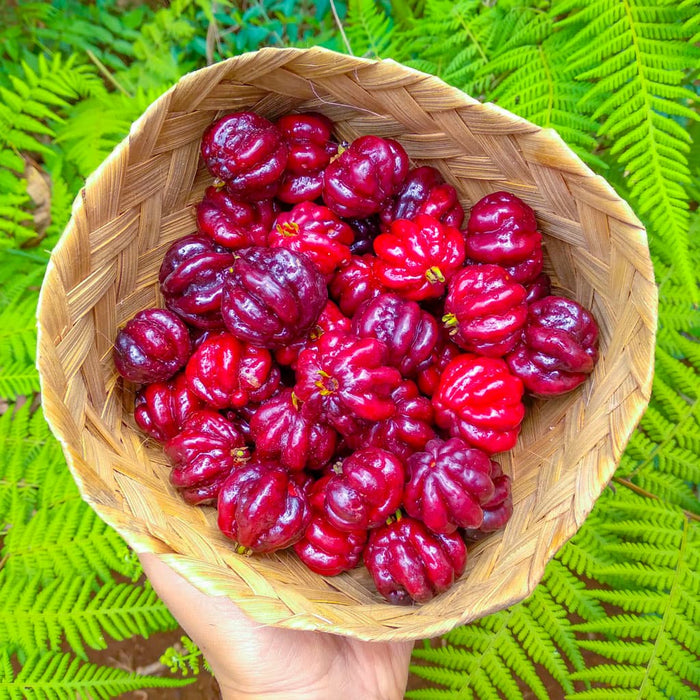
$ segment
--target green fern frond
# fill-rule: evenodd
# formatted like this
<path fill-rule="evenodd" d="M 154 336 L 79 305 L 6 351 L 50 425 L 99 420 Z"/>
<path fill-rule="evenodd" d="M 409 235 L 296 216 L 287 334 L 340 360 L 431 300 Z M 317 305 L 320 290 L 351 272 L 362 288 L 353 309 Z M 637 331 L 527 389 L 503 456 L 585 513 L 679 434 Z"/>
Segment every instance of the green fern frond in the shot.
<path fill-rule="evenodd" d="M 503 12 L 499 6 L 487 7 L 478 0 L 435 0 L 427 3 L 421 21 L 413 21 L 405 34 L 406 41 L 397 42 L 392 55 L 421 70 L 439 75 L 442 79 L 475 97 L 482 96 L 492 77 L 476 78 L 479 69 L 487 65 L 497 39 L 509 35 L 508 22 L 516 15 Z M 498 25 L 503 31 L 493 31 Z"/>
<path fill-rule="evenodd" d="M 16 645 L 26 653 L 36 650 L 60 651 L 63 638 L 78 657 L 87 661 L 85 645 L 93 649 L 107 648 L 105 633 L 115 640 L 122 640 L 138 635 L 146 638 L 155 632 L 175 628 L 177 624 L 165 606 L 158 598 L 148 582 L 140 586 L 110 581 L 98 586 L 94 578 L 59 578 L 42 585 L 39 577 L 10 580 L 0 571 L 0 645 L 10 648 Z M 18 629 L 17 619 L 23 620 Z"/>
<path fill-rule="evenodd" d="M 616 665 L 602 663 L 572 674 L 571 679 L 606 685 L 611 689 L 635 688 L 641 697 L 691 697 L 688 683 L 697 683 L 697 672 L 692 660 L 700 654 L 700 634 L 697 627 L 700 616 L 700 576 L 696 573 L 700 562 L 700 528 L 697 522 L 686 518 L 681 510 L 664 501 L 646 498 L 625 490 L 604 499 L 607 523 L 595 523 L 608 538 L 607 551 L 614 556 L 614 562 L 600 567 L 592 574 L 605 588 L 591 588 L 588 594 L 606 605 L 612 605 L 624 612 L 575 625 L 576 632 L 590 638 L 579 645 L 616 661 Z M 577 700 L 591 697 L 588 690 L 570 695 Z"/>
<path fill-rule="evenodd" d="M 392 42 L 393 25 L 391 19 L 377 4 L 374 0 L 349 0 L 345 31 L 354 55 L 375 58 L 385 57 Z"/>
<path fill-rule="evenodd" d="M 170 647 L 160 656 L 160 661 L 163 665 L 167 666 L 172 673 L 179 673 L 186 677 L 191 673 L 195 676 L 199 674 L 202 667 L 209 672 L 212 670 L 201 651 L 191 639 L 185 636 L 181 636 L 180 643 L 176 646 Z"/>
<path fill-rule="evenodd" d="M 35 311 L 38 298 L 38 292 L 44 273 L 43 266 L 30 263 L 7 252 L 4 257 L 6 261 L 0 268 L 0 339 L 0 396 L 13 400 L 20 395 L 30 396 L 39 389 L 38 375 L 35 366 L 36 331 Z"/>
<path fill-rule="evenodd" d="M 39 509 L 27 524 L 18 524 L 10 528 L 6 536 L 2 550 L 8 576 L 31 577 L 38 574 L 45 580 L 56 577 L 88 576 L 94 573 L 103 581 L 109 581 L 115 571 L 133 580 L 139 576 L 140 570 L 131 551 L 117 533 L 98 518 L 94 511 L 81 500 L 70 500 L 52 507 Z"/>
<path fill-rule="evenodd" d="M 688 67 L 698 60 L 698 49 L 692 44 L 689 30 L 682 25 L 688 14 L 673 0 L 626 0 L 622 2 L 565 0 L 553 3 L 553 11 L 566 16 L 558 25 L 561 29 L 575 27 L 571 44 L 579 47 L 571 57 L 571 67 L 589 88 L 579 100 L 579 107 L 591 109 L 593 119 L 603 119 L 598 135 L 610 141 L 610 154 L 626 169 L 631 203 L 655 233 L 651 240 L 653 250 L 666 261 L 674 261 L 688 293 L 697 301 L 698 296 L 695 274 L 689 263 L 687 239 L 688 221 L 688 196 L 685 188 L 691 180 L 688 162 L 691 138 L 680 122 L 697 119 L 698 115 L 687 106 L 696 95 L 685 87 Z"/>
<path fill-rule="evenodd" d="M 112 150 L 127 135 L 131 125 L 159 95 L 167 86 L 159 89 L 138 90 L 132 95 L 125 95 L 120 92 L 105 93 L 83 100 L 70 109 L 65 123 L 57 127 L 55 142 L 62 150 L 66 162 L 74 165 L 81 177 L 86 177 L 95 170 Z M 94 118 L 96 114 L 100 115 L 99 119 Z"/>
<path fill-rule="evenodd" d="M 14 671 L 10 656 L 5 652 L 0 652 L 0 696 L 13 700 L 43 700 L 47 698 L 54 700 L 74 700 L 78 698 L 96 698 L 107 700 L 127 692 L 144 688 L 177 688 L 191 683 L 192 679 L 171 679 L 140 675 L 122 670 L 83 662 L 69 654 L 38 652 L 26 657 L 18 672 Z"/>
<path fill-rule="evenodd" d="M 550 696 L 537 669 L 543 667 L 566 692 L 572 692 L 574 687 L 570 679 L 570 668 L 583 669 L 585 664 L 577 642 L 575 631 L 565 608 L 556 599 L 562 597 L 562 580 L 567 580 L 565 599 L 582 597 L 578 586 L 572 585 L 569 574 L 558 562 L 555 566 L 556 573 L 546 576 L 542 583 L 526 601 L 505 611 L 483 618 L 467 626 L 459 627 L 445 635 L 439 647 L 426 642 L 414 650 L 414 658 L 422 663 L 412 665 L 412 672 L 418 676 L 453 691 L 443 697 L 489 697 L 500 698 L 503 691 L 508 698 L 523 697 L 519 682 L 523 681 L 535 696 L 544 700 Z M 593 618 L 604 615 L 598 602 L 577 604 Z M 408 697 L 420 697 L 409 693 Z"/>
<path fill-rule="evenodd" d="M 24 158 L 26 153 L 32 153 L 40 157 L 51 157 L 51 148 L 44 142 L 55 137 L 55 129 L 64 119 L 65 111 L 72 101 L 81 97 L 80 87 L 92 93 L 96 87 L 88 79 L 84 84 L 76 80 L 76 76 L 86 77 L 92 69 L 88 67 L 76 65 L 74 58 L 65 59 L 57 53 L 50 61 L 40 54 L 34 68 L 26 62 L 8 68 L 0 79 L 0 214 L 0 248 L 18 247 L 37 236 L 31 224 L 33 206 L 27 190 L 24 175 Z"/>

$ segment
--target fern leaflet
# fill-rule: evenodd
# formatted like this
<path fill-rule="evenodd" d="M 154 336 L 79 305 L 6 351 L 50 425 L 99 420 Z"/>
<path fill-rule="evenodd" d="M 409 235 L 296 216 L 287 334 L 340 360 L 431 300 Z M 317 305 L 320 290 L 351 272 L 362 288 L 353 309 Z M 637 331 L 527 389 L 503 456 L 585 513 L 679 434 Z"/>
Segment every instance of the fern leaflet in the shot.
<path fill-rule="evenodd" d="M 157 677 L 140 675 L 115 668 L 105 667 L 83 662 L 69 654 L 38 652 L 27 657 L 19 672 L 15 673 L 9 655 L 3 651 L 0 655 L 0 696 L 16 700 L 41 700 L 48 698 L 59 700 L 74 700 L 78 698 L 98 698 L 106 700 L 126 692 L 149 687 L 180 687 L 191 683 L 192 679 L 168 679 Z"/>
<path fill-rule="evenodd" d="M 681 124 L 699 117 L 687 104 L 695 99 L 695 94 L 685 87 L 688 67 L 698 60 L 699 50 L 692 44 L 690 32 L 682 23 L 692 11 L 679 8 L 676 0 L 634 0 L 581 2 L 577 0 L 553 2 L 553 12 L 567 17 L 558 24 L 561 29 L 575 27 L 571 45 L 580 47 L 571 56 L 571 69 L 578 73 L 578 80 L 588 83 L 588 89 L 579 101 L 580 108 L 593 110 L 592 119 L 604 119 L 597 134 L 611 142 L 610 154 L 625 168 L 630 188 L 630 201 L 656 234 L 651 239 L 652 249 L 662 258 L 675 264 L 688 294 L 697 302 L 698 296 L 695 273 L 689 263 L 687 240 L 688 220 L 688 198 L 685 188 L 690 181 L 688 162 L 691 138 Z"/>

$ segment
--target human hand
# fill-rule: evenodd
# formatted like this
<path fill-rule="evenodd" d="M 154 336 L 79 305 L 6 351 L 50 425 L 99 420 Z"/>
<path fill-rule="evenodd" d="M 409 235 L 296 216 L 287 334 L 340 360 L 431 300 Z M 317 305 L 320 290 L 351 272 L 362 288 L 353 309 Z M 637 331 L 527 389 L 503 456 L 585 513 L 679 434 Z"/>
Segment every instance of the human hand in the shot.
<path fill-rule="evenodd" d="M 225 700 L 283 700 L 325 700 L 339 698 L 366 700 L 392 700 L 404 697 L 413 642 L 366 642 L 326 633 L 291 630 L 266 626 L 251 620 L 229 598 L 206 596 L 153 554 L 139 555 L 144 570 L 156 591 L 188 634 L 197 644 L 212 668 Z"/>

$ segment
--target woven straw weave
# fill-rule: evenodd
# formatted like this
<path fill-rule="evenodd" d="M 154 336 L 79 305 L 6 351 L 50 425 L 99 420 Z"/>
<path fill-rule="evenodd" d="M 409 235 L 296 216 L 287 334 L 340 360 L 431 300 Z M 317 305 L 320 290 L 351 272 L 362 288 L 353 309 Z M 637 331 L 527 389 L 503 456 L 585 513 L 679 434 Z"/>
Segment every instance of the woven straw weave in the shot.
<path fill-rule="evenodd" d="M 75 204 L 72 218 L 51 259 L 40 298 L 38 361 L 46 416 L 62 445 L 85 500 L 137 550 L 154 552 L 206 593 L 229 596 L 257 621 L 298 629 L 315 629 L 375 640 L 428 638 L 523 599 L 540 580 L 546 563 L 581 524 L 614 471 L 615 465 L 650 396 L 657 297 L 644 229 L 629 208 L 602 179 L 592 174 L 555 135 L 492 105 L 479 103 L 435 78 L 387 61 L 364 60 L 316 49 L 267 49 L 234 58 L 188 75 L 154 103 L 133 126 L 130 135 L 89 179 Z M 211 180 L 198 155 L 201 133 L 215 117 L 246 108 L 273 119 L 291 111 L 320 111 L 335 121 L 339 137 L 349 141 L 364 133 L 399 139 L 415 164 L 433 165 L 457 188 L 465 209 L 490 192 L 508 189 L 535 208 L 544 236 L 547 267 L 557 290 L 591 308 L 601 325 L 601 358 L 591 379 L 565 398 L 530 405 L 516 449 L 497 457 L 513 478 L 514 515 L 505 529 L 473 547 L 465 575 L 448 591 L 423 606 L 397 607 L 382 602 L 363 567 L 335 578 L 317 577 L 287 552 L 245 558 L 217 531 L 214 509 L 187 506 L 170 485 L 163 451 L 136 428 L 132 416 L 134 388 L 117 377 L 110 350 L 118 329 L 138 310 L 163 304 L 156 279 L 163 254 L 174 240 L 195 231 L 194 206 Z"/>

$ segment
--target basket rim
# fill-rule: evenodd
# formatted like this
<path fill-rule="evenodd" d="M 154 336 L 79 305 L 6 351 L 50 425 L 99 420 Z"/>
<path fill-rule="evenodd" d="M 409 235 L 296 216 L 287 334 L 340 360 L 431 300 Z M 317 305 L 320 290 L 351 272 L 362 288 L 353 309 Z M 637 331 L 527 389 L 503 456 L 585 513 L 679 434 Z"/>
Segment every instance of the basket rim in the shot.
<path fill-rule="evenodd" d="M 107 509 L 91 495 L 81 470 L 85 458 L 66 437 L 52 415 L 62 403 L 60 397 L 51 393 L 40 350 L 48 333 L 45 329 L 46 298 L 51 292 L 59 274 L 54 262 L 67 244 L 75 225 L 75 221 L 85 206 L 85 193 L 128 151 L 131 138 L 146 120 L 149 113 L 156 105 L 164 103 L 183 81 L 201 73 L 257 55 L 282 54 L 292 56 L 342 56 L 344 61 L 352 59 L 364 67 L 380 63 L 391 64 L 405 71 L 436 81 L 457 95 L 506 117 L 513 122 L 532 127 L 534 140 L 540 139 L 546 145 L 556 142 L 562 157 L 569 159 L 577 174 L 625 210 L 626 222 L 637 230 L 639 245 L 646 249 L 654 304 L 658 305 L 658 292 L 653 281 L 653 270 L 649 256 L 646 230 L 630 206 L 602 176 L 596 174 L 579 158 L 554 129 L 544 129 L 490 102 L 480 102 L 436 77 L 389 59 L 354 58 L 322 47 L 313 47 L 308 49 L 265 47 L 186 74 L 155 100 L 131 126 L 129 134 L 116 146 L 97 169 L 90 174 L 73 203 L 69 221 L 51 254 L 41 287 L 36 313 L 37 341 L 36 365 L 46 421 L 62 448 L 69 468 L 84 501 L 94 509 L 100 518 L 117 531 L 137 553 L 150 552 L 158 556 L 204 593 L 218 595 L 218 588 L 197 570 L 198 560 L 174 550 L 155 535 L 135 532 L 126 519 Z M 444 619 L 441 624 L 432 626 L 429 630 L 406 632 L 403 628 L 380 627 L 380 632 L 368 631 L 365 624 L 358 629 L 339 629 L 320 620 L 314 625 L 291 616 L 267 624 L 296 629 L 314 629 L 369 640 L 414 640 L 442 634 L 457 626 L 476 619 L 471 610 L 465 610 Z M 646 408 L 650 396 L 654 370 L 653 357 L 656 343 L 657 319 L 654 313 L 654 327 L 649 329 L 649 360 L 645 365 L 646 373 L 637 377 L 640 399 L 635 405 L 630 406 L 623 425 L 617 426 L 624 439 L 618 442 L 615 458 L 606 468 L 609 473 L 583 515 L 585 519 L 611 477 L 627 442 Z M 532 592 L 541 579 L 546 565 L 576 532 L 582 521 L 563 534 L 559 542 L 542 563 L 527 573 L 524 586 L 505 600 L 500 600 L 489 609 L 479 612 L 478 617 L 490 614 L 522 600 Z M 245 612 L 255 619 L 254 610 L 258 605 L 254 599 L 233 599 Z"/>

